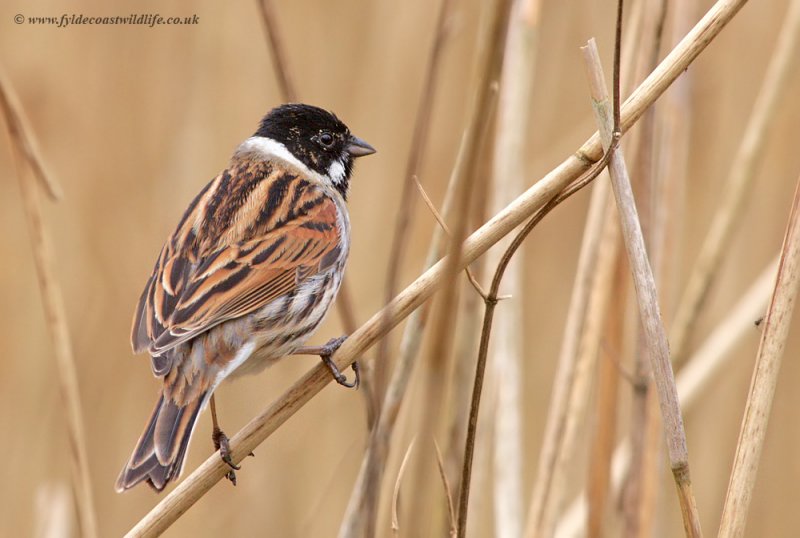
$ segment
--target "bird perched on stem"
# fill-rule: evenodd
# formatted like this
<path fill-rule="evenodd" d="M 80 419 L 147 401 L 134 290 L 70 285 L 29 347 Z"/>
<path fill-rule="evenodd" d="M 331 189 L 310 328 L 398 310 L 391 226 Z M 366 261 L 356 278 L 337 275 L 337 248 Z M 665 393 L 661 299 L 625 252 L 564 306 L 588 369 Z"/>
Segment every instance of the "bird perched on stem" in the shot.
<path fill-rule="evenodd" d="M 345 202 L 355 158 L 375 153 L 372 147 L 349 130 L 333 113 L 305 104 L 286 104 L 273 109 L 263 118 L 256 133 L 237 147 L 228 166 L 195 197 L 163 247 L 136 308 L 131 335 L 134 352 L 149 352 L 153 372 L 162 382 L 159 398 L 145 429 L 117 481 L 116 489 L 121 492 L 145 480 L 158 492 L 180 475 L 198 414 L 211 402 L 214 445 L 232 469 L 228 477 L 235 483 L 228 439 L 218 426 L 213 391 L 225 378 L 258 371 L 288 354 L 320 354 L 339 383 L 353 387 L 357 382 L 350 384 L 329 358 L 344 338 L 339 338 L 319 347 L 301 347 L 324 318 L 339 289 L 350 245 L 350 224 Z"/>

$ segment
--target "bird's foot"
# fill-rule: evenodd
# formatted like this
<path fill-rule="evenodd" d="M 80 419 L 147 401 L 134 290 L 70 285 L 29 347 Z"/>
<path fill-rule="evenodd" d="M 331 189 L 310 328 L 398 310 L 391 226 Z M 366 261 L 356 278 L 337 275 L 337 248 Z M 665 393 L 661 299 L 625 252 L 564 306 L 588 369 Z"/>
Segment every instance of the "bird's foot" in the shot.
<path fill-rule="evenodd" d="M 235 487 L 236 484 L 236 476 L 235 471 L 240 469 L 240 467 L 232 462 L 229 440 L 226 434 L 219 428 L 215 427 L 212 433 L 212 439 L 215 449 L 219 451 L 221 459 L 230 467 L 230 469 L 225 476 Z"/>
<path fill-rule="evenodd" d="M 319 355 L 323 362 L 331 372 L 334 378 L 339 384 L 349 388 L 358 388 L 360 381 L 360 376 L 359 365 L 357 361 L 353 362 L 352 367 L 356 378 L 350 383 L 345 376 L 331 359 L 332 356 L 344 342 L 348 338 L 348 334 L 342 336 L 329 340 L 325 345 L 321 347 Z"/>

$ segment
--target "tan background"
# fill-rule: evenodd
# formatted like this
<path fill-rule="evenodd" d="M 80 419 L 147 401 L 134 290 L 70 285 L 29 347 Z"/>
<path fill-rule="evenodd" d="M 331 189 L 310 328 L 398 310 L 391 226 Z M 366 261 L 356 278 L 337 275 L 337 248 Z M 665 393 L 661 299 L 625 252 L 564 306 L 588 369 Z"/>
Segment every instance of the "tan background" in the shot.
<path fill-rule="evenodd" d="M 255 2 L 223 3 L 85 2 L 74 3 L 5 1 L 0 10 L 0 64 L 14 85 L 50 165 L 67 193 L 62 203 L 47 206 L 79 372 L 101 536 L 121 535 L 159 499 L 145 486 L 117 496 L 112 485 L 152 407 L 157 387 L 145 357 L 131 357 L 128 335 L 133 308 L 161 244 L 194 194 L 224 166 L 234 146 L 253 132 L 260 117 L 280 100 Z M 359 163 L 350 199 L 354 238 L 348 271 L 360 323 L 380 307 L 391 230 L 435 16 L 431 2 L 276 0 L 290 64 L 302 100 L 335 110 L 355 132 L 378 148 L 378 154 Z M 68 450 L 50 342 L 47 337 L 18 188 L 5 134 L 0 136 L 0 327 L 0 426 L 4 467 L 0 489 L 0 536 L 32 536 L 37 526 L 36 500 L 46 488 L 69 482 Z M 238 488 L 220 483 L 169 530 L 167 536 L 335 536 L 359 465 L 366 434 L 362 397 L 331 384 L 245 461 Z M 690 69 L 694 123 L 678 280 L 682 284 L 710 219 L 772 49 L 786 4 L 781 1 L 748 5 Z M 589 0 L 577 2 L 545 2 L 526 165 L 530 184 L 576 149 L 593 129 L 578 47 L 595 35 L 609 65 L 612 2 Z M 526 302 L 526 330 L 531 339 L 525 362 L 525 488 L 529 495 L 588 197 L 582 194 L 548 218 L 528 241 L 525 254 L 526 288 L 516 295 Z M 779 247 L 800 162 L 797 146 L 800 76 L 795 68 L 754 190 L 696 333 L 696 344 L 737 299 Z M 693 476 L 704 526 L 713 535 L 719 518 L 759 333 L 754 327 L 733 364 L 686 417 Z M 800 494 L 800 402 L 797 334 L 792 334 L 779 383 L 748 526 L 749 536 L 791 536 L 800 533 L 797 510 Z M 421 179 L 439 204 L 463 125 L 480 1 L 460 1 L 443 60 L 443 81 L 436 100 L 430 148 Z M 218 391 L 223 424 L 231 435 L 315 362 L 313 358 L 296 358 Z M 94 16 L 158 13 L 164 16 L 199 16 L 200 25 L 184 27 L 80 26 L 63 28 L 14 24 L 12 16 L 59 16 L 64 12 Z M 421 268 L 434 220 L 418 203 L 410 254 L 402 268 L 402 283 L 409 283 Z M 187 461 L 188 472 L 211 453 L 209 420 L 203 416 Z M 660 535 L 673 536 L 681 530 L 670 484 L 666 481 Z M 342 331 L 334 314 L 315 338 L 320 342 Z M 404 448 L 414 431 L 411 425 L 395 447 Z M 699 1 L 695 20 L 712 2 Z M 396 465 L 386 473 L 393 481 Z"/>

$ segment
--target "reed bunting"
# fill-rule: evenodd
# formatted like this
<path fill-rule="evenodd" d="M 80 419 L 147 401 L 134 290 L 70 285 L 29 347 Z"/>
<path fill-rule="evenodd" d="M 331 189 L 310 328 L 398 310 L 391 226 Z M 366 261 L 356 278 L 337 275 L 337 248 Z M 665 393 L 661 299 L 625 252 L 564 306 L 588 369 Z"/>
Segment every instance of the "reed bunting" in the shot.
<path fill-rule="evenodd" d="M 333 340 L 323 347 L 301 347 L 323 319 L 339 289 L 350 244 L 350 224 L 345 202 L 355 158 L 376 152 L 372 146 L 354 135 L 333 113 L 305 104 L 287 104 L 273 109 L 263 118 L 256 133 L 237 148 L 228 166 L 195 197 L 163 247 L 136 309 L 131 335 L 134 352 L 149 352 L 153 372 L 162 382 L 159 399 L 145 429 L 115 485 L 120 493 L 144 480 L 158 492 L 180 475 L 198 414 L 211 402 L 215 446 L 233 470 L 227 439 L 217 425 L 213 390 L 226 378 L 254 372 L 289 354 L 320 354 L 339 383 L 350 385 L 329 358 L 342 339 Z M 233 471 L 228 476 L 235 483 Z"/>

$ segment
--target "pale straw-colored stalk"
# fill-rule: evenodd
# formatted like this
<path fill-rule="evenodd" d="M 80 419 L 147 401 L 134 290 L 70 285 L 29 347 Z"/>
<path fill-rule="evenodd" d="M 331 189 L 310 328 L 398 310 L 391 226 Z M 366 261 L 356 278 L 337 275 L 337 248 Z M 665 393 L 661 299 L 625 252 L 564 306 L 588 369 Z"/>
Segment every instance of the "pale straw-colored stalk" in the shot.
<path fill-rule="evenodd" d="M 653 390 L 648 342 L 640 324 L 636 338 L 632 372 L 634 389 L 632 396 L 629 434 L 632 445 L 632 464 L 627 479 L 622 500 L 622 509 L 624 521 L 624 537 L 629 538 L 652 535 L 658 479 L 661 426 L 657 410 L 658 400 Z M 668 204 L 657 184 L 658 178 L 653 164 L 660 147 L 655 146 L 655 132 L 663 114 L 657 114 L 655 106 L 644 115 L 636 132 L 635 144 L 631 144 L 633 177 L 637 188 L 639 217 L 647 245 L 647 251 L 654 277 L 659 287 L 660 309 L 668 310 L 663 281 L 663 240 L 665 236 L 665 219 L 656 219 L 657 211 L 666 209 Z M 657 63 L 667 12 L 666 0 L 649 0 L 643 3 L 643 25 L 645 38 L 640 44 L 637 56 L 637 72 L 648 73 Z"/>
<path fill-rule="evenodd" d="M 775 288 L 762 325 L 763 329 L 746 405 L 725 502 L 718 537 L 723 538 L 740 537 L 744 535 L 749 508 L 769 419 L 770 412 L 792 317 L 800 281 L 800 177 L 797 185 L 781 252 Z"/>
<path fill-rule="evenodd" d="M 501 538 L 518 538 L 523 530 L 523 498 L 522 479 L 524 470 L 522 448 L 522 366 L 524 337 L 522 327 L 524 301 L 520 293 L 523 288 L 522 255 L 519 251 L 506 270 L 501 293 L 516 295 L 502 303 L 495 313 L 493 332 L 489 351 L 492 374 L 490 378 L 495 383 L 493 407 L 493 470 L 494 536 Z M 502 209 L 516 194 L 524 190 L 524 160 L 535 70 L 541 0 L 523 0 L 515 2 L 509 24 L 499 96 L 490 197 L 490 212 L 494 213 Z M 510 242 L 506 239 L 489 251 L 486 263 L 487 267 L 496 267 Z"/>

